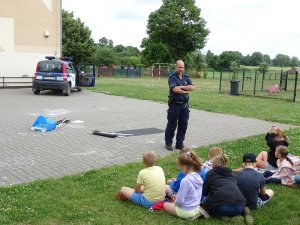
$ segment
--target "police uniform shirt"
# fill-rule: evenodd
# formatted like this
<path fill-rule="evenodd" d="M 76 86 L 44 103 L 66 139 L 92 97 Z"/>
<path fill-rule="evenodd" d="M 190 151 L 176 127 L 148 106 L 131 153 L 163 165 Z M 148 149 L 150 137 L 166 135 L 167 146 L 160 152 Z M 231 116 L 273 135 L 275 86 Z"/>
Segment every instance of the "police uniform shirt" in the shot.
<path fill-rule="evenodd" d="M 189 100 L 189 95 L 187 94 L 181 94 L 175 93 L 171 90 L 174 90 L 172 89 L 178 86 L 185 86 L 192 85 L 192 82 L 188 75 L 184 74 L 183 76 L 182 74 L 182 79 L 180 79 L 177 73 L 175 73 L 171 75 L 170 74 L 168 82 L 170 90 L 170 94 L 169 97 L 173 99 L 175 101 L 187 103 Z"/>

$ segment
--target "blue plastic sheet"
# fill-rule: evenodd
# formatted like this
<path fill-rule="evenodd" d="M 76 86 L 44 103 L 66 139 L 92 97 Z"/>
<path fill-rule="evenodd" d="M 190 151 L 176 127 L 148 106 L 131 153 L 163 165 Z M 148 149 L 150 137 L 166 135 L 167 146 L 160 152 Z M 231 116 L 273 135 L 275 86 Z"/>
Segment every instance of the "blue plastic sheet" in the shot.
<path fill-rule="evenodd" d="M 31 130 L 38 131 L 47 132 L 45 131 L 50 131 L 56 128 L 56 121 L 52 120 L 47 117 L 40 115 L 33 124 Z"/>

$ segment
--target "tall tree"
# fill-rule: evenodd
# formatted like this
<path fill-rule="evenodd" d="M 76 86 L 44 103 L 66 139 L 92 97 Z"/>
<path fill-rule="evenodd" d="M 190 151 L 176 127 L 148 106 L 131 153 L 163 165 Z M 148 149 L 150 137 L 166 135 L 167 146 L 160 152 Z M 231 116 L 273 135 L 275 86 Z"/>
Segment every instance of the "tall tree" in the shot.
<path fill-rule="evenodd" d="M 261 62 L 258 69 L 259 71 L 260 72 L 264 74 L 268 72 L 269 68 L 269 64 L 266 62 L 262 62 L 262 64 Z"/>
<path fill-rule="evenodd" d="M 99 39 L 99 44 L 101 47 L 105 47 L 112 48 L 113 46 L 113 41 L 110 39 L 105 38 L 107 37 L 103 37 Z"/>
<path fill-rule="evenodd" d="M 140 56 L 140 51 L 137 47 L 129 46 L 124 47 L 123 45 L 124 48 L 120 47 L 120 45 L 117 47 L 116 45 L 115 49 L 121 57 L 122 56 Z"/>
<path fill-rule="evenodd" d="M 114 47 L 116 52 L 119 53 L 124 52 L 126 49 L 126 47 L 120 44 L 118 45 L 117 45 Z"/>
<path fill-rule="evenodd" d="M 253 66 L 257 66 L 261 64 L 264 60 L 264 57 L 262 53 L 258 52 L 253 52 L 251 56 L 251 65 Z"/>
<path fill-rule="evenodd" d="M 141 57 L 137 56 L 127 56 L 120 58 L 120 61 L 121 65 L 126 66 L 131 66 L 135 68 L 140 67 L 142 66 L 141 59 Z"/>
<path fill-rule="evenodd" d="M 163 0 L 162 6 L 157 10 L 151 13 L 149 16 L 147 27 L 147 33 L 149 36 L 150 43 L 160 43 L 167 47 L 172 56 L 173 60 L 176 59 L 183 58 L 190 52 L 201 49 L 205 46 L 206 38 L 210 32 L 205 28 L 206 22 L 200 15 L 201 10 L 196 6 L 194 0 Z"/>
<path fill-rule="evenodd" d="M 248 53 L 246 56 L 242 57 L 241 64 L 245 66 L 251 66 L 252 65 L 251 62 L 251 57 Z"/>
<path fill-rule="evenodd" d="M 142 43 L 141 47 L 144 48 L 142 52 L 141 53 L 141 60 L 143 64 L 147 66 L 151 66 L 155 63 L 171 63 L 173 59 L 172 60 L 172 56 L 167 46 L 164 44 L 160 42 L 156 42 L 152 41 L 148 38 L 144 38 L 142 42 Z"/>
<path fill-rule="evenodd" d="M 237 51 L 224 51 L 220 56 L 219 63 L 219 67 L 222 69 L 230 69 L 230 66 L 233 62 L 239 66 L 243 57 L 241 53 Z"/>
<path fill-rule="evenodd" d="M 216 57 L 215 57 L 214 53 L 212 53 L 209 49 L 206 54 L 206 62 L 208 67 L 214 69 L 218 68 L 217 67 Z"/>
<path fill-rule="evenodd" d="M 97 45 L 93 58 L 93 61 L 96 65 L 101 66 L 112 66 L 117 63 L 117 54 L 112 48 L 108 47 L 103 47 L 99 45 Z"/>
<path fill-rule="evenodd" d="M 196 77 L 199 77 L 198 72 L 200 72 L 208 66 L 207 61 L 205 55 L 203 55 L 199 50 L 198 52 L 194 52 L 193 55 L 194 67 L 196 71 Z"/>
<path fill-rule="evenodd" d="M 77 19 L 74 18 L 73 12 L 69 12 L 64 10 L 62 12 L 62 51 L 63 55 L 72 57 L 75 64 L 89 62 L 92 57 L 95 47 L 93 39 L 91 37 L 91 30 L 86 26 L 84 24 L 79 18 Z"/>
<path fill-rule="evenodd" d="M 265 62 L 270 65 L 272 61 L 269 55 L 265 54 L 263 56 L 264 62 Z"/>
<path fill-rule="evenodd" d="M 219 55 L 215 55 L 214 58 L 215 63 L 215 67 L 212 69 L 219 70 L 220 70 L 221 66 L 220 68 L 220 56 Z"/>
<path fill-rule="evenodd" d="M 238 62 L 234 61 L 230 61 L 229 70 L 229 71 L 233 72 L 233 74 L 231 78 L 234 79 L 232 80 L 238 79 L 238 71 L 240 67 L 240 64 Z"/>
<path fill-rule="evenodd" d="M 295 67 L 300 66 L 300 60 L 296 57 L 295 56 L 291 58 L 291 67 Z"/>
<path fill-rule="evenodd" d="M 287 55 L 281 54 L 277 54 L 273 60 L 274 67 L 275 66 L 282 67 L 286 67 L 290 66 L 291 62 L 290 57 Z"/>
<path fill-rule="evenodd" d="M 122 45 L 118 45 L 114 47 L 115 52 L 116 51 L 118 59 L 118 61 L 121 65 L 126 66 L 140 67 L 142 66 L 141 61 L 141 56 L 140 51 L 138 48 L 131 46 L 126 46 L 126 47 Z"/>

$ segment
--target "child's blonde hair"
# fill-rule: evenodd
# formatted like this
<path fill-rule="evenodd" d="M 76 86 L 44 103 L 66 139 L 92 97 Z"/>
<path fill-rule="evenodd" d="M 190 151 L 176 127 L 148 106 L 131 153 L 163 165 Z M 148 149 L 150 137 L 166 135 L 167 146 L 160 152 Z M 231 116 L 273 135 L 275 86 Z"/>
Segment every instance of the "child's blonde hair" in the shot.
<path fill-rule="evenodd" d="M 210 149 L 208 153 L 208 157 L 210 160 L 214 157 L 218 155 L 222 155 L 223 152 L 222 152 L 221 148 L 215 146 L 211 148 Z"/>
<path fill-rule="evenodd" d="M 154 151 L 148 151 L 144 153 L 143 156 L 143 163 L 148 167 L 154 166 L 156 161 L 156 155 Z"/>
<path fill-rule="evenodd" d="M 197 172 L 201 170 L 202 163 L 200 158 L 198 157 L 194 151 L 190 150 L 191 151 L 185 150 L 187 152 L 181 152 L 178 157 L 177 160 L 177 164 L 183 166 L 188 166 L 186 167 L 191 168 L 196 172 Z"/>
<path fill-rule="evenodd" d="M 278 137 L 278 136 L 283 138 L 284 140 L 288 142 L 288 138 L 280 128 L 277 128 L 276 133 L 275 131 L 275 136 Z"/>
<path fill-rule="evenodd" d="M 292 165 L 293 165 L 293 164 L 292 160 L 288 157 L 288 154 L 289 152 L 287 147 L 282 145 L 280 145 L 276 147 L 276 149 L 275 154 L 279 154 L 285 159 Z"/>
<path fill-rule="evenodd" d="M 193 151 L 193 148 L 191 147 L 184 147 L 181 151 L 180 149 L 179 155 L 183 153 L 190 152 L 188 151 Z"/>
<path fill-rule="evenodd" d="M 213 168 L 218 167 L 226 167 L 229 160 L 226 154 L 222 153 L 221 155 L 217 155 L 213 157 L 212 162 L 212 166 Z"/>

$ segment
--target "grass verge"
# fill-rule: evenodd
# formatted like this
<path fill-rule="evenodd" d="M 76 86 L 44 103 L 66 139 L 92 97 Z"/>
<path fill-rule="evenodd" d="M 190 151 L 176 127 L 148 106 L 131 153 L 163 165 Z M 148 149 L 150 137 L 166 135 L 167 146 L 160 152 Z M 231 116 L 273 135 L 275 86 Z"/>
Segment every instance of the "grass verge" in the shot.
<path fill-rule="evenodd" d="M 0 224 L 37 224 L 41 225 L 66 224 L 103 224 L 107 225 L 114 224 L 155 224 L 159 225 L 172 224 L 210 224 L 214 225 L 221 224 L 228 224 L 228 222 L 217 219 L 201 220 L 191 222 L 177 218 L 160 211 L 150 212 L 145 208 L 140 207 L 128 202 L 115 201 L 114 195 L 123 185 L 134 186 L 138 172 L 142 167 L 142 162 L 137 162 L 121 166 L 117 166 L 89 171 L 85 173 L 77 175 L 64 177 L 59 179 L 52 179 L 41 181 L 37 181 L 32 183 L 10 187 L 0 188 Z M 300 214 L 299 208 L 300 204 L 300 188 L 290 188 L 279 185 L 267 185 L 275 191 L 275 197 L 265 206 L 261 209 L 253 211 L 254 218 L 257 224 L 287 224 L 294 225 L 299 224 Z M 264 140 L 264 135 L 258 135 L 234 141 L 218 144 L 230 157 L 230 167 L 235 168 L 241 166 L 241 159 L 244 152 L 249 151 L 257 153 L 266 148 Z M 175 162 L 178 153 L 175 153 L 163 158 L 160 158 L 157 164 L 163 168 L 165 172 L 166 178 L 177 176 L 178 170 Z M 300 155 L 300 129 L 291 129 L 287 133 L 291 140 L 291 146 L 292 152 Z M 210 146 L 199 148 L 196 152 L 205 160 Z"/>

